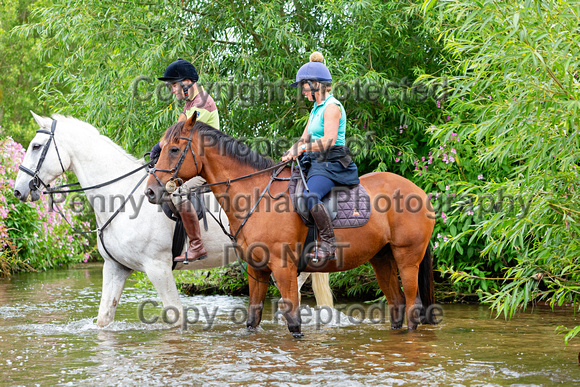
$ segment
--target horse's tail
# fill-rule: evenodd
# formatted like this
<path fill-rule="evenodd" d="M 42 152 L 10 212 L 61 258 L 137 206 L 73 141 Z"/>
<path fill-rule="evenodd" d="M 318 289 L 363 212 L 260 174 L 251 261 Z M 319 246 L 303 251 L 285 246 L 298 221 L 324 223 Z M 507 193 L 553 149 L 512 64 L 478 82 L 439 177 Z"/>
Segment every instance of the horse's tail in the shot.
<path fill-rule="evenodd" d="M 318 306 L 320 307 L 324 306 L 333 307 L 333 295 L 331 289 L 329 285 L 329 273 L 312 273 L 311 277 L 312 279 L 312 286 L 313 290 Z"/>
<path fill-rule="evenodd" d="M 431 308 L 428 308 L 435 303 L 434 288 L 434 282 L 432 262 L 431 247 L 432 246 L 428 245 L 423 259 L 420 265 L 419 270 L 418 282 L 419 288 L 419 294 L 425 311 L 427 315 L 425 321 L 428 324 L 435 324 L 435 320 L 431 314 Z"/>

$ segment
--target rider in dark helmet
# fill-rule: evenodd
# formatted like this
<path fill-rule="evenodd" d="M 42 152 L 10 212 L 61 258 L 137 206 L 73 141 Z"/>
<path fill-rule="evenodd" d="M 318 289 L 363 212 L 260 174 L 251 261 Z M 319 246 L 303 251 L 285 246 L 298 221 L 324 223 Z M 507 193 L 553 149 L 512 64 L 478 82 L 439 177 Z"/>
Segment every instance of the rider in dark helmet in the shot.
<path fill-rule="evenodd" d="M 188 94 L 189 88 L 198 81 L 199 77 L 196 68 L 189 62 L 181 58 L 171 63 L 166 69 L 163 77 L 159 77 L 158 79 L 172 85 L 179 84 L 187 98 Z M 187 80 L 185 85 L 182 81 Z M 172 91 L 173 93 L 173 86 Z"/>
<path fill-rule="evenodd" d="M 302 94 L 306 96 L 308 100 L 315 102 L 305 129 L 300 139 L 286 153 L 283 157 L 283 161 L 299 158 L 303 170 L 306 176 L 308 188 L 310 192 L 304 191 L 303 196 L 319 231 L 321 241 L 320 246 L 315 252 L 307 255 L 310 259 L 327 260 L 335 259 L 336 242 L 331 219 L 329 214 L 321 199 L 336 185 L 354 185 L 359 184 L 358 171 L 356 166 L 350 157 L 350 151 L 345 145 L 346 113 L 341 103 L 330 94 L 332 77 L 328 69 L 323 63 L 323 55 L 319 52 L 313 52 L 310 57 L 310 61 L 301 67 L 297 73 L 295 82 L 290 86 L 302 88 Z"/>
<path fill-rule="evenodd" d="M 157 78 L 171 86 L 171 90 L 178 100 L 186 100 L 183 112 L 179 116 L 178 121 L 183 121 L 190 117 L 195 112 L 199 113 L 197 120 L 219 129 L 219 115 L 215 104 L 211 96 L 202 89 L 197 83 L 199 77 L 196 68 L 189 62 L 181 58 L 171 63 L 166 69 L 163 77 Z"/>
<path fill-rule="evenodd" d="M 219 116 L 214 99 L 197 84 L 199 77 L 196 68 L 189 62 L 180 58 L 172 63 L 165 69 L 164 76 L 157 79 L 167 83 L 178 100 L 186 100 L 185 105 L 177 121 L 184 121 L 194 114 L 198 115 L 197 120 L 219 129 Z M 192 261 L 203 258 L 208 254 L 202 243 L 199 221 L 195 210 L 190 200 L 185 196 L 179 194 L 188 192 L 191 188 L 204 182 L 201 176 L 190 180 L 181 185 L 172 197 L 173 202 L 180 215 L 189 239 L 189 245 L 186 253 L 175 258 L 174 261 L 179 262 L 184 261 L 187 253 L 187 260 Z M 151 152 L 151 160 L 156 160 L 164 143 L 156 143 Z"/>

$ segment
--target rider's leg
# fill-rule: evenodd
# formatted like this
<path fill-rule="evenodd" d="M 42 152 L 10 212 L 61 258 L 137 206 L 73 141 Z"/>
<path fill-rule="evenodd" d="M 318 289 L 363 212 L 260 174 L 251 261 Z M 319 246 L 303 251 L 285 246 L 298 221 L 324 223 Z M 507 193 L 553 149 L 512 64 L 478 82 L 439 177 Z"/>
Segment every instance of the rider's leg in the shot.
<path fill-rule="evenodd" d="M 303 195 L 306 199 L 308 208 L 318 228 L 321 242 L 320 246 L 315 253 L 310 253 L 306 256 L 311 259 L 315 257 L 320 260 L 334 258 L 336 247 L 336 242 L 330 215 L 321 200 L 325 195 L 329 193 L 336 184 L 330 179 L 323 176 L 311 176 L 307 182 L 310 192 L 305 191 Z"/>
<path fill-rule="evenodd" d="M 187 260 L 192 261 L 204 258 L 206 257 L 207 253 L 201 238 L 201 230 L 197 214 L 193 205 L 187 196 L 172 195 L 172 200 L 176 208 L 180 215 L 189 239 L 189 244 L 186 253 L 175 258 L 174 261 L 181 262 L 185 260 L 185 254 L 187 254 Z M 187 192 L 193 187 L 204 183 L 195 178 L 183 184 L 175 193 L 178 194 Z"/>

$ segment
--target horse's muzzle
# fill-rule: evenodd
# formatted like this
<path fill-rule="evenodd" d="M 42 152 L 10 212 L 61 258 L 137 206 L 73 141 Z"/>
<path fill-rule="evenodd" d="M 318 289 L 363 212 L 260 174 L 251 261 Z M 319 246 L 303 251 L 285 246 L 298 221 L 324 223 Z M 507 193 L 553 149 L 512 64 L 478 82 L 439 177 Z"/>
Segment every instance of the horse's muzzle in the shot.
<path fill-rule="evenodd" d="M 19 200 L 23 202 L 29 201 L 36 201 L 40 199 L 40 192 L 37 190 L 27 190 L 26 192 L 20 191 L 22 190 L 15 189 L 14 192 L 15 197 Z"/>
<path fill-rule="evenodd" d="M 160 186 L 156 186 L 158 187 L 147 187 L 145 191 L 145 194 L 148 199 L 149 202 L 153 204 L 159 204 L 163 202 L 164 198 L 167 194 L 166 190 L 162 187 Z"/>

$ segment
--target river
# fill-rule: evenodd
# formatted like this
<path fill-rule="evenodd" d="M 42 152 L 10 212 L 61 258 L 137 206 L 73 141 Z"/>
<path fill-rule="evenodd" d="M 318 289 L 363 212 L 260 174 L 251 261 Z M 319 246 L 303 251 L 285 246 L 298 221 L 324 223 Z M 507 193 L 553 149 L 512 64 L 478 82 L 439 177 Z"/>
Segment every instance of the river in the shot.
<path fill-rule="evenodd" d="M 173 329 L 161 321 L 161 310 L 150 303 L 142 311 L 143 318 L 150 321 L 157 317 L 159 321 L 150 323 L 140 321 L 138 310 L 145 300 L 159 301 L 154 291 L 135 288 L 129 279 L 118 308 L 115 322 L 105 329 L 98 329 L 95 325 L 101 290 L 101 264 L 86 264 L 63 270 L 18 275 L 9 280 L 0 280 L 0 385 L 219 385 L 228 384 L 249 385 L 390 385 L 457 385 L 580 385 L 579 340 L 574 340 L 565 346 L 562 337 L 555 334 L 555 326 L 580 326 L 580 318 L 569 309 L 553 311 L 544 307 L 520 313 L 510 321 L 494 318 L 485 306 L 460 304 L 442 305 L 444 315 L 441 324 L 434 326 L 420 326 L 417 332 L 391 331 L 388 324 L 378 323 L 367 317 L 362 323 L 355 311 L 359 306 L 351 302 L 338 305 L 342 312 L 334 311 L 333 320 L 321 325 L 308 317 L 321 312 L 308 307 L 303 310 L 305 338 L 293 339 L 284 324 L 275 318 L 271 299 L 267 300 L 261 326 L 256 333 L 248 333 L 242 320 L 248 297 L 220 296 L 182 296 L 183 304 L 190 308 L 190 321 L 200 320 L 183 329 Z M 304 300 L 305 304 L 313 305 L 313 300 Z M 367 311 L 371 305 L 362 304 Z"/>

